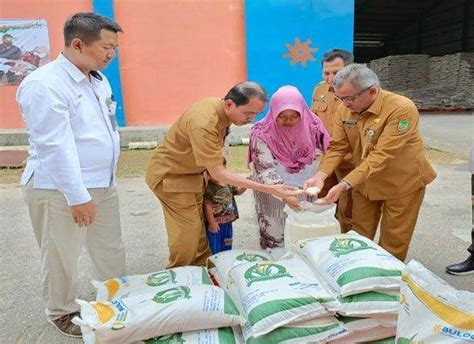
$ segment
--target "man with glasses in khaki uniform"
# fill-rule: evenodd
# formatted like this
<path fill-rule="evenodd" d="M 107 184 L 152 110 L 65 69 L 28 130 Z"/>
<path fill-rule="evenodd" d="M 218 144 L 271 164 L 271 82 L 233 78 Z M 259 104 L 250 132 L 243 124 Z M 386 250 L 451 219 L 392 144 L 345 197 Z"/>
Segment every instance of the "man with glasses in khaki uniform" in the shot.
<path fill-rule="evenodd" d="M 168 237 L 168 243 L 170 254 L 168 268 L 189 265 L 204 265 L 211 254 L 205 232 L 203 205 L 204 185 L 205 181 L 204 172 L 207 171 L 213 179 L 223 183 L 256 190 L 284 198 L 297 195 L 303 192 L 292 190 L 282 185 L 263 185 L 227 171 L 223 164 L 222 150 L 228 128 L 232 124 L 241 126 L 252 122 L 264 108 L 267 100 L 266 93 L 260 85 L 252 82 L 244 82 L 234 86 L 223 99 L 216 97 L 208 97 L 196 102 L 182 114 L 168 132 L 162 143 L 158 146 L 151 160 L 147 171 L 146 182 L 161 202 L 163 209 Z"/>
<path fill-rule="evenodd" d="M 322 62 L 322 71 L 323 81 L 315 87 L 313 92 L 311 109 L 321 120 L 329 133 L 332 137 L 336 108 L 340 103 L 334 95 L 333 82 L 335 76 L 338 71 L 349 64 L 353 63 L 354 57 L 352 53 L 348 51 L 340 49 L 333 49 L 324 54 Z M 352 205 L 352 190 L 342 192 L 337 202 L 336 218 L 338 219 L 342 232 L 345 233 L 351 229 Z M 333 173 L 325 179 L 324 189 L 320 191 L 320 196 L 325 196 L 330 189 L 337 184 L 349 173 L 355 168 L 351 158 L 351 154 L 347 154 L 343 160 Z"/>
<path fill-rule="evenodd" d="M 351 152 L 356 168 L 339 183 L 330 189 L 327 195 L 318 202 L 323 204 L 335 202 L 343 191 L 353 188 L 353 201 L 352 226 L 360 234 L 373 240 L 380 221 L 381 227 L 379 244 L 389 252 L 403 261 L 406 257 L 424 195 L 426 185 L 435 179 L 436 173 L 425 158 L 423 143 L 419 130 L 419 114 L 415 105 L 410 99 L 381 89 L 378 78 L 375 73 L 363 64 L 352 64 L 345 67 L 337 73 L 334 82 L 335 95 L 343 104 L 337 109 L 332 141 L 314 177 L 306 181 L 305 187 L 314 186 L 323 188 L 326 177 L 336 169 L 347 153 Z"/>

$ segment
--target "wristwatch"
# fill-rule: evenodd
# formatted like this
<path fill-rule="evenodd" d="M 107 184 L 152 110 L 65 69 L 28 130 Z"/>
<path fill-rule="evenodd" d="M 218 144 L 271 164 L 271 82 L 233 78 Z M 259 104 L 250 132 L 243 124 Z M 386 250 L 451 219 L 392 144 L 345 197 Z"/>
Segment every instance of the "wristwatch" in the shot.
<path fill-rule="evenodd" d="M 347 191 L 352 188 L 352 184 L 346 180 L 345 181 L 344 179 L 340 181 L 345 185 L 345 191 Z"/>

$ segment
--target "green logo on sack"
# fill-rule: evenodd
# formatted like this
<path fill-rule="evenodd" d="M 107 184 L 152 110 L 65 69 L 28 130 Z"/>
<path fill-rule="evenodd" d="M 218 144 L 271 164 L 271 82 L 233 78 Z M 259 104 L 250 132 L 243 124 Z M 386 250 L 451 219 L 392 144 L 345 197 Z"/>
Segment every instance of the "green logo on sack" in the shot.
<path fill-rule="evenodd" d="M 245 271 L 244 277 L 248 286 L 256 282 L 272 280 L 284 277 L 292 277 L 287 271 L 285 267 L 280 265 L 269 262 L 260 262 Z"/>
<path fill-rule="evenodd" d="M 244 253 L 236 257 L 236 260 L 240 261 L 251 262 L 268 261 L 268 258 L 265 257 L 261 255 L 255 254 L 245 253 L 244 251 Z"/>
<path fill-rule="evenodd" d="M 147 279 L 146 281 L 146 285 L 154 287 L 166 284 L 175 284 L 176 282 L 176 273 L 172 270 L 165 270 L 150 275 Z"/>
<path fill-rule="evenodd" d="M 153 301 L 157 302 L 158 303 L 169 303 L 178 300 L 185 299 L 189 299 L 191 298 L 190 293 L 190 288 L 189 288 L 185 286 L 178 286 L 180 287 L 176 287 L 164 290 L 159 292 L 154 296 Z"/>
<path fill-rule="evenodd" d="M 361 240 L 349 238 L 336 238 L 330 245 L 329 250 L 337 257 L 341 257 L 339 256 L 346 255 L 358 251 L 368 249 L 376 249 L 371 247 L 365 242 Z"/>
<path fill-rule="evenodd" d="M 182 338 L 183 334 L 181 333 L 174 333 L 176 334 L 167 335 L 154 338 L 145 341 L 146 344 L 180 344 L 185 343 L 185 340 Z"/>
<path fill-rule="evenodd" d="M 420 343 L 414 340 L 414 338 L 415 338 L 417 334 L 416 334 L 409 338 L 399 337 L 397 340 L 396 344 L 413 344 Z"/>

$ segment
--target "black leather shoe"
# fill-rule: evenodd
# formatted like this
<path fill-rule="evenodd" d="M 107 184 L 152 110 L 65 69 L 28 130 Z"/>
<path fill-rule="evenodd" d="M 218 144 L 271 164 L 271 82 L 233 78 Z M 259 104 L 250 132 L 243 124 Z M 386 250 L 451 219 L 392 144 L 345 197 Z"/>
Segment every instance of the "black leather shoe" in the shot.
<path fill-rule="evenodd" d="M 474 255 L 472 254 L 471 254 L 468 259 L 467 259 L 463 262 L 457 264 L 453 264 L 446 267 L 446 272 L 453 275 L 462 275 L 473 274 L 474 272 Z"/>

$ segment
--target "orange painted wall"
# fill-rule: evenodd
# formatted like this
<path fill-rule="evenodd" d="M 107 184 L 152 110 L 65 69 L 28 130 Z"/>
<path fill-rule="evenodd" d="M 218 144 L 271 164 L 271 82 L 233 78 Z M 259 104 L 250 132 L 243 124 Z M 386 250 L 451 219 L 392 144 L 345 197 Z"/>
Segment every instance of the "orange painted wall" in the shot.
<path fill-rule="evenodd" d="M 63 46 L 63 38 L 62 33 L 64 21 L 75 12 L 92 10 L 92 2 L 89 0 L 76 0 L 72 1 L 58 0 L 0 0 L 0 18 L 9 19 L 25 19 L 40 18 L 47 19 L 50 42 L 51 54 L 51 59 L 55 59 Z M 19 112 L 15 97 L 17 86 L 0 86 L 0 128 L 21 128 L 25 126 Z"/>
<path fill-rule="evenodd" d="M 121 80 L 126 120 L 126 125 L 142 125 L 171 124 L 194 101 L 204 96 L 224 96 L 227 90 L 234 84 L 245 79 L 246 75 L 243 0 L 114 0 L 115 20 L 124 28 L 124 34 L 119 35 Z M 92 11 L 92 0 L 1 0 L 0 17 L 16 19 L 25 18 L 45 18 L 48 22 L 52 60 L 56 57 L 63 47 L 62 29 L 65 19 L 73 13 L 81 11 Z M 0 128 L 19 128 L 24 127 L 15 99 L 16 86 L 1 86 L 0 91 Z"/>
<path fill-rule="evenodd" d="M 223 96 L 232 85 L 246 78 L 244 27 L 244 9 L 242 0 L 133 0 L 114 0 L 115 18 L 125 31 L 120 38 L 120 59 L 122 88 L 127 125 L 164 124 L 172 123 L 192 102 L 204 96 Z"/>

